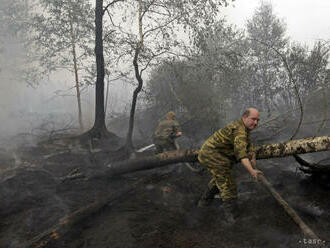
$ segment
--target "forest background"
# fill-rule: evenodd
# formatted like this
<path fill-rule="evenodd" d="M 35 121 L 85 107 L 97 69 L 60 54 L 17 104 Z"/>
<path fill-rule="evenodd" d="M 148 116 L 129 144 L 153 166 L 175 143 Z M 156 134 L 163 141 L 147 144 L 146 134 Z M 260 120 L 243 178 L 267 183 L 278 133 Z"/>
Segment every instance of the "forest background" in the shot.
<path fill-rule="evenodd" d="M 50 1 L 36 0 L 0 1 L 1 10 L 0 69 L 1 85 L 0 98 L 3 141 L 7 142 L 8 134 L 22 133 L 25 141 L 52 131 L 74 131 L 81 133 L 95 127 L 98 117 L 98 106 L 103 105 L 100 113 L 108 129 L 120 136 L 126 136 L 126 144 L 131 150 L 134 138 L 151 141 L 152 130 L 167 111 L 174 110 L 184 129 L 187 144 L 196 145 L 217 128 L 238 117 L 246 107 L 253 106 L 261 110 L 263 120 L 285 112 L 292 120 L 300 118 L 303 112 L 301 105 L 308 114 L 308 120 L 326 118 L 328 110 L 329 68 L 329 44 L 326 33 L 311 42 L 299 42 L 289 36 L 286 22 L 279 17 L 271 2 L 261 1 L 243 24 L 239 27 L 232 24 L 231 5 L 240 5 L 240 1 L 208 1 L 202 3 L 198 1 L 104 1 L 102 13 L 102 42 L 104 57 L 104 104 L 95 102 L 97 66 L 95 62 L 95 2 L 80 0 Z M 301 8 L 290 3 L 288 9 L 295 7 L 291 12 L 293 17 Z M 321 24 L 314 24 L 315 29 Z"/>

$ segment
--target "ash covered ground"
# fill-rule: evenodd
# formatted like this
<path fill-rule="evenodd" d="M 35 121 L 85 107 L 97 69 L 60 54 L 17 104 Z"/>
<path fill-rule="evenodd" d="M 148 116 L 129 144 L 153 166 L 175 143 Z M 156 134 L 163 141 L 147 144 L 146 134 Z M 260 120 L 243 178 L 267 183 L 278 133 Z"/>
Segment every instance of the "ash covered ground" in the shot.
<path fill-rule="evenodd" d="M 66 229 L 42 247 L 140 248 L 153 247 L 205 247 L 248 248 L 275 247 L 317 247 L 314 240 L 307 239 L 298 227 L 261 183 L 256 183 L 239 163 L 235 166 L 234 173 L 238 183 L 240 216 L 235 224 L 229 225 L 225 222 L 219 199 L 215 199 L 211 207 L 197 208 L 196 204 L 210 177 L 206 171 L 193 172 L 183 164 L 171 165 L 146 171 L 141 171 L 112 178 L 102 177 L 93 177 L 93 173 L 102 171 L 109 162 L 120 159 L 123 154 L 114 151 L 114 144 L 100 144 L 101 149 L 81 145 L 69 139 L 61 138 L 40 142 L 35 145 L 26 144 L 12 148 L 2 148 L 0 154 L 0 193 L 1 197 L 0 212 L 0 247 L 27 247 L 33 239 L 45 231 L 52 228 L 76 211 L 101 200 L 108 199 L 102 208 L 86 216 L 80 221 Z M 258 160 L 258 167 L 263 171 L 265 176 L 286 201 L 293 207 L 304 221 L 320 238 L 325 247 L 330 247 L 330 234 L 330 214 L 329 187 L 297 170 L 297 164 L 292 157 L 276 159 Z M 328 151 L 305 156 L 309 159 L 316 159 L 329 156 Z M 71 175 L 85 175 L 72 179 Z M 151 151 L 139 156 L 150 155 Z"/>

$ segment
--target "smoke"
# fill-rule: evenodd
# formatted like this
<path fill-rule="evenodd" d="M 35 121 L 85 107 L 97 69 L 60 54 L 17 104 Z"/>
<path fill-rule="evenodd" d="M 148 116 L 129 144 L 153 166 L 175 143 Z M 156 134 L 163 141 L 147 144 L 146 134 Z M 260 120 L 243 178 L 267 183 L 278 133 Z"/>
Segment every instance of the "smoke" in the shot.
<path fill-rule="evenodd" d="M 22 69 L 25 65 L 25 60 L 26 52 L 18 38 L 3 35 L 0 39 L 0 116 L 1 123 L 0 128 L 0 146 L 8 146 L 8 143 L 24 143 L 32 141 L 37 137 L 56 130 L 67 131 L 73 131 L 78 130 L 78 111 L 74 79 L 73 75 L 66 71 L 59 71 L 50 75 L 45 75 L 43 80 L 32 85 L 28 85 L 22 76 Z M 131 100 L 133 87 L 125 82 L 117 81 L 109 83 L 109 94 L 107 106 L 107 120 L 120 113 L 127 112 Z M 95 90 L 94 86 L 83 86 L 81 94 L 82 104 L 82 111 L 84 126 L 86 130 L 92 127 L 94 119 L 94 100 Z M 105 94 L 107 84 L 105 81 Z"/>

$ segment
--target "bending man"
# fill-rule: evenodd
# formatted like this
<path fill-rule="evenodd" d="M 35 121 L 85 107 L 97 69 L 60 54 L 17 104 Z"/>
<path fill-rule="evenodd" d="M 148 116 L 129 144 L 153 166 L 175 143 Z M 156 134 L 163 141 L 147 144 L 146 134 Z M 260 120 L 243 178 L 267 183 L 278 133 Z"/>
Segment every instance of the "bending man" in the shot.
<path fill-rule="evenodd" d="M 156 147 L 156 152 L 159 153 L 166 151 L 176 150 L 175 139 L 181 136 L 182 134 L 181 128 L 179 124 L 175 119 L 175 114 L 172 110 L 166 114 L 165 119 L 165 120 L 160 121 L 154 133 L 153 137 L 153 141 Z"/>
<path fill-rule="evenodd" d="M 237 193 L 235 180 L 231 176 L 233 166 L 236 162 L 240 162 L 247 170 L 253 178 L 257 179 L 257 175 L 262 172 L 256 169 L 256 158 L 253 145 L 250 139 L 250 131 L 256 128 L 260 117 L 259 111 L 254 108 L 248 108 L 243 114 L 242 118 L 218 130 L 209 138 L 206 141 L 199 152 L 198 159 L 202 166 L 205 166 L 211 175 L 211 180 L 206 191 L 203 194 L 197 205 L 202 206 L 209 205 L 215 194 L 219 193 L 223 202 L 223 208 L 226 219 L 229 222 L 233 222 L 237 215 Z"/>

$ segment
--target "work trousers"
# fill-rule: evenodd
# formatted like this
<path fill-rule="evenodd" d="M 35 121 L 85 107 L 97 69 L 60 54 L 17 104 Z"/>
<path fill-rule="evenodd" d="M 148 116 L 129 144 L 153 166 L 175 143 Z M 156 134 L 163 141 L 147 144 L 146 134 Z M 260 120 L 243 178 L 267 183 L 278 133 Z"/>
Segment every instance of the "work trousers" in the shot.
<path fill-rule="evenodd" d="M 208 185 L 210 189 L 215 186 L 219 189 L 222 200 L 225 201 L 230 199 L 237 198 L 237 191 L 236 184 L 235 180 L 232 175 L 232 169 L 235 163 L 235 162 L 220 154 L 212 151 L 206 151 L 204 150 L 199 153 L 198 159 L 202 166 L 206 167 L 211 176 L 211 179 Z"/>

